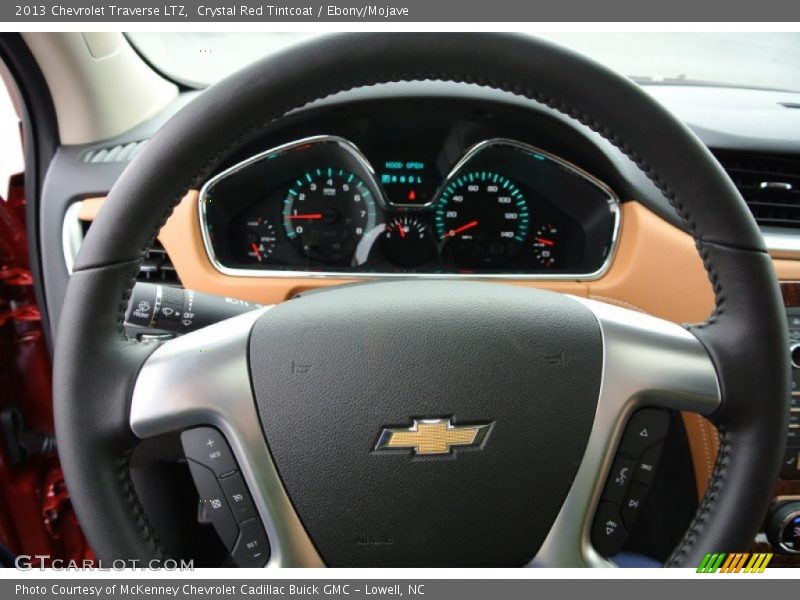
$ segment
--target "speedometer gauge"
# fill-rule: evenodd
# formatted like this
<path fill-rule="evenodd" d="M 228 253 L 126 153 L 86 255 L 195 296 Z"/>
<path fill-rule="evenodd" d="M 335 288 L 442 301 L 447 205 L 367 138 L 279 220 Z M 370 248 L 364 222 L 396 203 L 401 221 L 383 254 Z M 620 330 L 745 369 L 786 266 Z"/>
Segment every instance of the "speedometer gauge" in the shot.
<path fill-rule="evenodd" d="M 515 255 L 522 247 L 529 230 L 530 218 L 527 202 L 520 188 L 506 177 L 494 171 L 479 170 L 462 173 L 444 187 L 436 203 L 435 222 L 437 235 L 457 264 L 464 267 L 488 267 L 504 262 Z"/>
<path fill-rule="evenodd" d="M 282 214 L 286 234 L 307 257 L 324 262 L 339 263 L 349 263 L 364 233 L 374 228 L 376 219 L 376 209 L 372 193 L 363 180 L 352 173 L 343 169 L 327 167 L 307 171 L 288 189 Z"/>

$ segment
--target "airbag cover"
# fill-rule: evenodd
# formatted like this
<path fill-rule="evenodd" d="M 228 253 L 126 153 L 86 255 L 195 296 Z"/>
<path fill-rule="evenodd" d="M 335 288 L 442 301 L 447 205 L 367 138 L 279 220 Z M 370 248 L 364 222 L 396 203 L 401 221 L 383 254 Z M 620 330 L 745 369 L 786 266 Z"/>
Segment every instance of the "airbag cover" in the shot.
<path fill-rule="evenodd" d="M 269 448 L 291 500 L 325 562 L 331 566 L 517 566 L 530 561 L 545 538 L 569 490 L 587 443 L 599 393 L 603 356 L 601 333 L 592 311 L 568 296 L 518 287 L 472 282 L 414 280 L 346 286 L 297 298 L 267 311 L 255 325 L 250 344 L 250 364 L 259 413 Z M 455 424 L 489 424 L 489 431 L 480 445 L 451 446 L 449 453 L 417 454 L 413 448 L 375 450 L 383 428 L 409 428 L 415 419 L 441 419 Z"/>

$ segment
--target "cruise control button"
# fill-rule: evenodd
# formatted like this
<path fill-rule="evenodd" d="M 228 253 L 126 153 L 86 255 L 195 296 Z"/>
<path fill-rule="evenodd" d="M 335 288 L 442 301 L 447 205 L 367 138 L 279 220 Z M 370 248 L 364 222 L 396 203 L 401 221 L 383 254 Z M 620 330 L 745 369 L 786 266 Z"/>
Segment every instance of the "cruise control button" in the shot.
<path fill-rule="evenodd" d="M 623 435 L 619 448 L 620 452 L 632 457 L 638 457 L 648 447 L 664 439 L 667 433 L 669 422 L 669 416 L 664 410 L 648 408 L 637 411 L 631 418 Z"/>
<path fill-rule="evenodd" d="M 256 512 L 251 498 L 242 476 L 240 473 L 235 473 L 224 478 L 219 481 L 227 501 L 237 521 L 240 522 L 256 517 Z"/>
<path fill-rule="evenodd" d="M 185 431 L 180 435 L 186 457 L 195 461 L 211 469 L 218 478 L 236 471 L 236 462 L 228 445 L 221 433 L 214 428 L 206 427 L 201 427 Z"/>
<path fill-rule="evenodd" d="M 619 507 L 613 503 L 607 502 L 602 502 L 599 506 L 596 513 L 592 530 L 592 542 L 596 550 L 604 556 L 608 557 L 617 554 L 622 548 L 628 537 L 627 531 L 622 523 L 619 512 Z"/>
<path fill-rule="evenodd" d="M 187 461 L 198 492 L 200 501 L 204 506 L 213 525 L 224 545 L 230 550 L 236 542 L 239 531 L 239 526 L 230 509 L 215 475 L 210 469 L 190 459 Z"/>
<path fill-rule="evenodd" d="M 617 504 L 621 504 L 624 498 L 633 476 L 636 464 L 634 460 L 621 456 L 617 456 L 611 468 L 603 495 L 603 499 Z"/>
<path fill-rule="evenodd" d="M 620 514 L 623 522 L 628 531 L 630 531 L 643 508 L 645 500 L 649 491 L 649 487 L 640 485 L 632 485 L 629 490 L 620 510 Z"/>
<path fill-rule="evenodd" d="M 263 527 L 258 519 L 251 519 L 241 523 L 241 533 L 237 542 L 231 554 L 234 561 L 240 567 L 263 567 L 269 558 L 270 552 L 270 547 Z"/>
<path fill-rule="evenodd" d="M 639 483 L 650 485 L 654 478 L 659 458 L 663 447 L 663 443 L 658 443 L 646 449 L 641 455 L 634 472 L 633 481 Z"/>

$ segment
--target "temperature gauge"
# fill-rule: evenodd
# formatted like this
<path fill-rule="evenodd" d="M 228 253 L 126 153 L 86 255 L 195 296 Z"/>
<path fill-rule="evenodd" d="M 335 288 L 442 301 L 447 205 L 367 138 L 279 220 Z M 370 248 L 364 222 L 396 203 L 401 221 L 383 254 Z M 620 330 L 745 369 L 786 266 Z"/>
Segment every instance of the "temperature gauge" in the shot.
<path fill-rule="evenodd" d="M 385 257 L 394 264 L 405 267 L 420 265 L 430 259 L 434 255 L 435 247 L 431 229 L 415 217 L 407 215 L 395 218 L 388 223 L 381 238 L 380 247 Z"/>
<path fill-rule="evenodd" d="M 544 225 L 537 227 L 533 234 L 533 243 L 534 253 L 537 260 L 544 268 L 549 269 L 553 268 L 556 264 L 559 229 L 549 223 Z"/>

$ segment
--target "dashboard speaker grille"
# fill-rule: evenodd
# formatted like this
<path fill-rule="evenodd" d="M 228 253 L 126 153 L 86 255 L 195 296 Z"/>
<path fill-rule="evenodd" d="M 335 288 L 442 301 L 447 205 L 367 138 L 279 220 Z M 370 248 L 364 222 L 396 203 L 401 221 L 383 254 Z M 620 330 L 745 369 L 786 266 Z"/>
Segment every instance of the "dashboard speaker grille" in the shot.
<path fill-rule="evenodd" d="M 82 157 L 83 162 L 91 164 L 127 162 L 131 161 L 142 148 L 146 144 L 147 140 L 140 140 L 127 143 L 107 146 L 95 148 L 88 151 Z"/>

